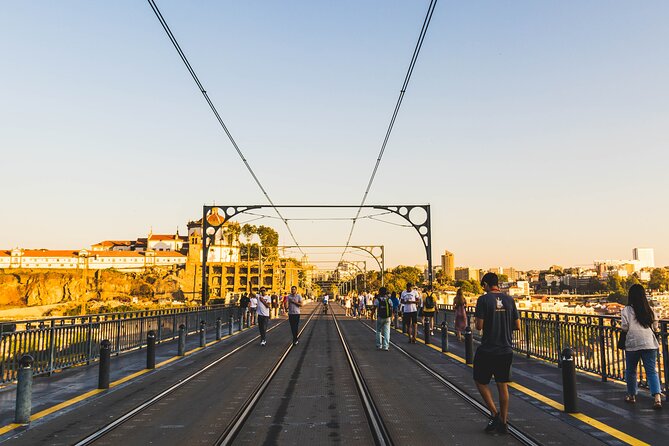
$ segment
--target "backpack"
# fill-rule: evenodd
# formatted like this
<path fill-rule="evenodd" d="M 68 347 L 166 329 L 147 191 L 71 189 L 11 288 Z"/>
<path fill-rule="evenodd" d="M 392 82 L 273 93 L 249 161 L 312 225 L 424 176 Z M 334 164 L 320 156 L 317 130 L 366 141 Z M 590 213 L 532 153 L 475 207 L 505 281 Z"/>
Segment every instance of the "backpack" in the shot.
<path fill-rule="evenodd" d="M 424 306 L 424 311 L 429 312 L 430 312 L 434 311 L 436 304 L 435 305 L 435 300 L 432 294 L 428 294 L 425 299 Z"/>
<path fill-rule="evenodd" d="M 380 296 L 377 298 L 379 303 L 378 307 L 377 318 L 388 318 L 392 316 L 392 310 L 393 306 L 389 298 Z"/>

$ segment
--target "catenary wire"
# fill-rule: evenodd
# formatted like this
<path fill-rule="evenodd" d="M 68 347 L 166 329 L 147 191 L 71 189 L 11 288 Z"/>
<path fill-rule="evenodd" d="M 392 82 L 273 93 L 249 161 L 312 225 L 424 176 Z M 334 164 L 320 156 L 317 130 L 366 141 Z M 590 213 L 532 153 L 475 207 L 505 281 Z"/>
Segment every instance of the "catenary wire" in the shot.
<path fill-rule="evenodd" d="M 299 246 L 294 234 L 288 223 L 270 197 L 268 193 L 251 167 L 248 161 L 239 147 L 236 141 L 227 127 L 198 77 L 163 16 L 154 0 L 147 0 L 153 11 L 190 74 L 225 133 L 250 174 L 271 206 L 286 226 L 291 237 L 295 244 Z"/>
<path fill-rule="evenodd" d="M 370 190 L 373 183 L 392 131 L 401 106 L 416 63 L 419 55 L 436 6 L 437 0 L 431 0 L 409 65 L 404 81 L 389 124 L 378 156 L 359 207 L 353 220 L 346 244 L 341 256 L 343 258 L 346 253 L 351 240 L 356 223 L 365 204 Z"/>

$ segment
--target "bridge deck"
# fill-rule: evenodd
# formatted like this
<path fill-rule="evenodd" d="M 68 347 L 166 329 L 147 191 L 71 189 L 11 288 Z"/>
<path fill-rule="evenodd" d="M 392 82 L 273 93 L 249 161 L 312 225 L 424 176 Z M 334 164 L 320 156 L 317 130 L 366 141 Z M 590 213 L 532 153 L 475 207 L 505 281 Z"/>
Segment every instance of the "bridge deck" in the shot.
<path fill-rule="evenodd" d="M 393 444 L 519 444 L 514 436 L 499 437 L 483 434 L 486 417 L 468 402 L 420 367 L 410 356 L 416 358 L 480 402 L 471 375 L 471 369 L 456 358 L 463 355 L 463 345 L 452 340 L 450 356 L 420 344 L 406 344 L 407 338 L 394 330 L 390 339 L 397 344 L 387 352 L 375 350 L 371 321 L 346 318 L 339 307 L 333 305 L 339 326 L 367 387 L 368 394 L 356 387 L 354 376 L 332 316 L 316 313 L 307 325 L 308 314 L 303 315 L 300 343 L 291 349 L 271 380 L 267 376 L 290 346 L 290 330 L 285 319 L 273 320 L 267 346 L 260 347 L 254 327 L 198 351 L 194 335 L 188 343 L 194 353 L 178 360 L 170 359 L 176 348 L 168 343 L 158 347 L 158 360 L 170 361 L 154 371 L 144 372 L 145 352 L 141 351 L 112 358 L 113 381 L 134 374 L 140 375 L 118 384 L 108 391 L 92 392 L 85 398 L 75 398 L 97 386 L 97 366 L 72 368 L 49 378 L 35 379 L 33 414 L 67 400 L 68 408 L 38 417 L 28 428 L 10 425 L 13 414 L 13 386 L 0 390 L 0 419 L 5 427 L 1 440 L 10 440 L 11 444 L 44 445 L 75 444 L 180 381 L 184 384 L 92 443 L 133 445 L 156 444 L 217 444 L 233 421 L 241 419 L 233 436 L 235 444 L 374 444 L 374 430 L 362 398 L 370 397 Z M 579 375 L 581 409 L 586 416 L 576 417 L 562 413 L 546 400 L 560 402 L 559 371 L 553 365 L 517 357 L 513 368 L 518 386 L 512 392 L 510 421 L 537 444 L 643 444 L 662 444 L 666 438 L 663 432 L 669 413 L 647 410 L 644 398 L 635 408 L 623 405 L 618 397 L 625 387 L 612 383 L 602 383 L 587 375 Z M 268 384 L 245 418 L 238 418 L 263 380 Z M 199 375 L 189 378 L 207 366 Z M 226 354 L 230 355 L 211 365 Z"/>

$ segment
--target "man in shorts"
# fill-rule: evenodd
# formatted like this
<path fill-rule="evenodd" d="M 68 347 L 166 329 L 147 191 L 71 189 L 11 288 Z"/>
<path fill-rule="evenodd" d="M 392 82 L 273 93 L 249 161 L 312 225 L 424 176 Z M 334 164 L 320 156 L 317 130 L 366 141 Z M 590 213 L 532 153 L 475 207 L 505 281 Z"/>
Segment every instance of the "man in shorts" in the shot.
<path fill-rule="evenodd" d="M 413 283 L 407 283 L 406 288 L 401 294 L 400 300 L 403 305 L 403 322 L 408 331 L 409 337 L 409 343 L 416 343 L 417 317 L 418 308 L 421 302 L 417 292 L 413 288 Z"/>
<path fill-rule="evenodd" d="M 486 273 L 481 280 L 481 284 L 486 293 L 478 298 L 475 312 L 476 328 L 483 331 L 481 343 L 476 352 L 473 367 L 474 381 L 492 416 L 484 430 L 488 433 L 506 434 L 508 430 L 507 426 L 509 403 L 508 383 L 511 382 L 511 367 L 513 358 L 512 341 L 512 331 L 520 329 L 519 315 L 513 298 L 501 292 L 498 285 L 499 281 L 498 276 L 493 273 Z M 499 399 L 499 412 L 496 407 L 488 384 L 493 376 L 498 389 Z"/>

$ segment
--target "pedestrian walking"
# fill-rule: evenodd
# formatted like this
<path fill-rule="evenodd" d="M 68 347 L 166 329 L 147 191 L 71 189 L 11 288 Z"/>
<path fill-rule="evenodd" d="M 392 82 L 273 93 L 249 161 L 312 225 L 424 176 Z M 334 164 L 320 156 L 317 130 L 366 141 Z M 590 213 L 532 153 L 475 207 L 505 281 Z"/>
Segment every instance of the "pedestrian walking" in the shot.
<path fill-rule="evenodd" d="M 265 288 L 261 288 L 259 296 L 257 299 L 257 304 L 256 308 L 258 325 L 261 337 L 261 346 L 266 346 L 266 335 L 268 323 L 270 317 L 271 297 L 267 293 Z"/>
<path fill-rule="evenodd" d="M 365 315 L 365 303 L 366 301 L 364 293 L 360 293 L 358 297 L 358 301 L 359 317 L 364 319 Z"/>
<path fill-rule="evenodd" d="M 351 309 L 352 305 L 351 300 L 348 296 L 346 297 L 345 298 L 345 315 L 347 316 L 351 316 Z"/>
<path fill-rule="evenodd" d="M 279 314 L 279 298 L 277 294 L 273 293 L 271 296 L 271 317 L 274 318 L 278 318 Z"/>
<path fill-rule="evenodd" d="M 430 332 L 430 335 L 434 336 L 434 323 L 436 311 L 436 301 L 433 295 L 431 286 L 425 286 L 425 297 L 422 302 L 423 324 L 423 329 Z"/>
<path fill-rule="evenodd" d="M 417 319 L 418 306 L 420 306 L 420 299 L 417 292 L 413 288 L 413 283 L 407 283 L 406 288 L 401 294 L 400 300 L 403 305 L 403 322 L 408 331 L 409 337 L 409 343 L 416 343 Z"/>
<path fill-rule="evenodd" d="M 392 319 L 393 328 L 397 328 L 396 326 L 397 318 L 399 310 L 400 304 L 399 299 L 397 296 L 397 292 L 393 291 L 390 298 L 391 301 L 393 306 L 393 321 Z"/>
<path fill-rule="evenodd" d="M 485 432 L 504 434 L 508 433 L 508 417 L 509 401 L 508 384 L 511 380 L 511 367 L 513 359 L 512 340 L 512 331 L 520 329 L 519 315 L 513 298 L 501 292 L 499 288 L 499 280 L 497 275 L 493 273 L 486 273 L 481 280 L 481 284 L 486 293 L 478 298 L 475 312 L 476 328 L 483 331 L 481 343 L 476 352 L 473 367 L 473 375 L 478 389 L 492 415 L 485 428 Z M 494 375 L 499 397 L 499 411 L 496 406 L 488 385 Z"/>
<path fill-rule="evenodd" d="M 621 311 L 621 327 L 625 336 L 624 343 L 626 362 L 626 370 L 625 375 L 627 387 L 627 394 L 624 401 L 632 404 L 636 402 L 637 390 L 637 366 L 640 359 L 646 372 L 646 378 L 651 394 L 654 398 L 653 408 L 657 410 L 662 408 L 662 396 L 659 378 L 656 367 L 659 350 L 659 344 L 654 331 L 658 331 L 658 323 L 647 299 L 644 287 L 639 284 L 635 284 L 629 289 L 627 305 Z"/>
<path fill-rule="evenodd" d="M 393 306 L 389 296 L 385 287 L 380 287 L 378 295 L 374 301 L 374 305 L 376 309 L 376 348 L 381 350 L 388 351 L 390 340 L 390 325 L 393 313 Z"/>
<path fill-rule="evenodd" d="M 244 325 L 248 326 L 249 322 L 249 306 L 250 300 L 249 295 L 243 294 L 241 298 L 240 299 L 240 307 L 242 312 L 242 316 L 243 324 Z"/>
<path fill-rule="evenodd" d="M 370 293 L 366 293 L 365 299 L 365 303 L 367 316 L 368 319 L 373 319 L 374 317 L 374 312 L 376 307 L 374 305 L 374 296 Z"/>
<path fill-rule="evenodd" d="M 258 302 L 258 296 L 250 293 L 249 296 L 249 307 L 250 321 L 250 325 L 255 325 L 256 323 L 257 308 Z"/>
<path fill-rule="evenodd" d="M 458 340 L 461 341 L 463 340 L 462 331 L 463 333 L 467 326 L 466 301 L 463 292 L 462 288 L 459 288 L 456 293 L 453 304 L 454 304 L 455 319 L 454 324 L 454 328 Z"/>
<path fill-rule="evenodd" d="M 292 333 L 293 341 L 293 345 L 298 345 L 298 333 L 300 317 L 300 313 L 303 302 L 301 295 L 297 294 L 297 287 L 293 286 L 292 285 L 290 294 L 287 297 L 288 313 L 289 321 Z"/>

